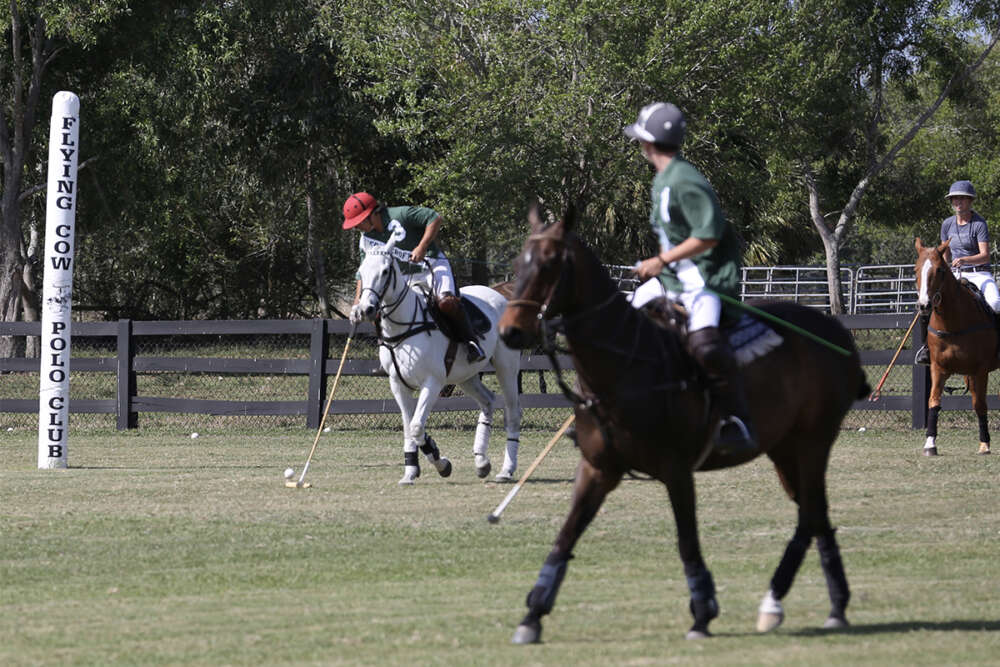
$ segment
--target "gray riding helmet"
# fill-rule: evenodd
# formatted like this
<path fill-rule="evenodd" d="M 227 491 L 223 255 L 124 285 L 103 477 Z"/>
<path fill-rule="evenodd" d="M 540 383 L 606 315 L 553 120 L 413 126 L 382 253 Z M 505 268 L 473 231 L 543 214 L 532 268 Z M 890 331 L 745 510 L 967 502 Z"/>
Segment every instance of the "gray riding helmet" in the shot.
<path fill-rule="evenodd" d="M 945 199 L 949 199 L 954 196 L 965 196 L 973 198 L 976 198 L 976 192 L 970 180 L 961 180 L 953 183 L 950 187 Z"/>
<path fill-rule="evenodd" d="M 642 108 L 635 123 L 625 127 L 624 132 L 627 136 L 635 140 L 641 140 L 669 147 L 679 148 L 682 144 L 685 136 L 686 122 L 682 112 L 673 103 L 655 102 Z"/>

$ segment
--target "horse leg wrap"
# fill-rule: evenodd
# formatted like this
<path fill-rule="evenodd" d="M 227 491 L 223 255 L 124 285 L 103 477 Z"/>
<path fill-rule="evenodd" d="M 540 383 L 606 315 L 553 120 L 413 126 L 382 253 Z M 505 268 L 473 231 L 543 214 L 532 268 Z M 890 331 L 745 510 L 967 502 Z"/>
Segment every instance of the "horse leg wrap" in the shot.
<path fill-rule="evenodd" d="M 977 415 L 978 421 L 980 442 L 990 444 L 990 436 L 988 424 L 988 415 L 984 414 L 985 415 Z"/>
<path fill-rule="evenodd" d="M 559 554 L 550 554 L 541 568 L 537 581 L 526 597 L 526 604 L 533 615 L 541 616 L 550 613 L 553 607 L 560 586 L 567 570 L 568 562 L 573 555 L 563 556 Z"/>
<path fill-rule="evenodd" d="M 486 455 L 490 438 L 492 422 L 486 419 L 480 419 L 477 424 L 474 440 L 473 454 L 482 456 Z"/>
<path fill-rule="evenodd" d="M 707 627 L 707 623 L 718 616 L 719 610 L 713 578 L 709 570 L 702 564 L 690 566 L 686 563 L 684 567 L 690 595 L 689 609 L 697 625 L 703 625 Z"/>
<path fill-rule="evenodd" d="M 419 476 L 420 469 L 418 455 L 416 451 L 411 452 L 404 452 L 404 466 L 411 466 L 416 468 L 417 476 Z"/>
<path fill-rule="evenodd" d="M 440 457 L 440 452 L 434 440 L 426 433 L 424 437 L 424 443 L 419 448 L 431 462 L 437 461 Z"/>
<path fill-rule="evenodd" d="M 935 406 L 928 410 L 926 434 L 929 437 L 937 437 L 938 433 L 938 417 L 942 406 Z"/>
<path fill-rule="evenodd" d="M 770 588 L 775 599 L 780 600 L 787 594 L 799 569 L 811 542 L 811 536 L 801 528 L 797 528 L 795 534 L 788 544 L 781 560 L 771 580 Z"/>
<path fill-rule="evenodd" d="M 827 582 L 828 590 L 831 601 L 831 616 L 843 619 L 850 597 L 850 592 L 839 549 L 835 536 L 835 529 L 831 529 L 817 537 L 817 546 L 819 553 L 821 565 Z"/>

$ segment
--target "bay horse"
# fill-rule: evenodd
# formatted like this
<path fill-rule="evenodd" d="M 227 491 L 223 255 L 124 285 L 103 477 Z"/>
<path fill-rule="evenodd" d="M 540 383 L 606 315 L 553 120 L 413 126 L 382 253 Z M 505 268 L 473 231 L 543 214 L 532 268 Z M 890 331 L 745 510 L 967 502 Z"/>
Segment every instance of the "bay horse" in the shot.
<path fill-rule="evenodd" d="M 972 406 L 978 420 L 980 454 L 990 454 L 990 439 L 987 410 L 987 385 L 989 372 L 998 368 L 998 337 L 994 314 L 987 304 L 957 278 L 945 258 L 950 239 L 937 246 L 924 246 L 918 236 L 914 242 L 917 253 L 915 272 L 918 295 L 917 304 L 923 311 L 930 309 L 927 343 L 931 363 L 930 367 L 931 385 L 928 401 L 928 413 L 923 454 L 927 456 L 937 456 L 937 427 L 943 389 L 948 378 L 953 374 L 962 374 L 972 398 Z"/>
<path fill-rule="evenodd" d="M 578 394 L 563 385 L 575 404 L 576 438 L 582 459 L 577 467 L 570 510 L 526 600 L 528 611 L 514 633 L 513 643 L 538 643 L 542 632 L 541 618 L 552 610 L 575 545 L 609 494 L 630 470 L 643 473 L 665 483 L 674 514 L 680 555 L 689 590 L 693 624 L 687 635 L 690 640 L 710 636 L 708 626 L 719 610 L 712 576 L 703 559 L 698 537 L 693 469 L 712 470 L 741 464 L 754 457 L 735 458 L 705 453 L 718 415 L 709 401 L 705 385 L 678 332 L 663 328 L 628 303 L 597 258 L 573 230 L 572 209 L 561 220 L 544 227 L 534 206 L 529 215 L 530 231 L 516 265 L 517 287 L 500 322 L 500 336 L 512 347 L 531 346 L 551 325 L 564 333 L 577 372 Z M 849 587 L 828 511 L 825 476 L 829 454 L 846 412 L 870 391 L 851 335 L 836 319 L 791 302 L 760 302 L 761 309 L 842 348 L 843 355 L 793 331 L 782 331 L 780 345 L 744 367 L 747 394 L 761 449 L 772 461 L 785 491 L 798 506 L 797 524 L 759 609 L 757 630 L 765 632 L 777 627 L 785 618 L 781 600 L 789 590 L 812 540 L 815 536 L 832 606 L 824 628 L 846 627 Z"/>
<path fill-rule="evenodd" d="M 504 297 L 489 287 L 477 285 L 460 288 L 461 297 L 482 315 L 485 325 L 480 344 L 486 356 L 481 362 L 469 363 L 465 354 L 457 354 L 449 362 L 447 352 L 451 341 L 440 328 L 430 308 L 426 294 L 429 289 L 423 282 L 411 284 L 405 279 L 399 259 L 392 253 L 396 240 L 394 236 L 382 250 L 368 250 L 360 268 L 361 291 L 358 306 L 363 318 L 376 322 L 379 339 L 379 357 L 382 368 L 388 375 L 391 390 L 401 412 L 404 431 L 404 473 L 399 485 L 412 485 L 420 473 L 418 448 L 444 477 L 450 476 L 452 468 L 450 461 L 442 456 L 435 442 L 426 432 L 426 421 L 442 389 L 448 385 L 457 385 L 481 407 L 473 444 L 474 464 L 478 478 L 485 478 L 493 468 L 487 453 L 497 396 L 483 384 L 479 374 L 492 362 L 504 398 L 504 420 L 507 437 L 503 465 L 495 479 L 500 482 L 510 481 L 516 471 L 521 418 L 517 381 L 520 364 L 520 351 L 512 349 L 499 340 L 497 324 L 506 304 Z"/>

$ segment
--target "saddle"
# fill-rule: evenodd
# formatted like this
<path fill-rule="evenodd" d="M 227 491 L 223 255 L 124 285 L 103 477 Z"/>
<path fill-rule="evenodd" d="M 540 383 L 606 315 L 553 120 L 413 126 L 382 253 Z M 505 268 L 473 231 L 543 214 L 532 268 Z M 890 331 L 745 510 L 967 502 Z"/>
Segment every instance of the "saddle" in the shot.
<path fill-rule="evenodd" d="M 445 365 L 446 373 L 450 373 L 459 344 L 464 344 L 466 340 L 449 317 L 440 309 L 438 296 L 430 290 L 426 290 L 425 294 L 430 315 L 435 324 L 449 340 L 449 345 L 445 354 Z M 487 315 L 473 302 L 464 296 L 460 296 L 460 305 L 467 316 L 473 333 L 477 338 L 482 339 L 491 328 L 492 324 Z"/>
<path fill-rule="evenodd" d="M 721 333 L 728 341 L 739 366 L 745 366 L 755 359 L 763 356 L 782 343 L 783 339 L 775 330 L 760 320 L 744 311 L 736 322 L 720 324 Z M 663 296 L 650 301 L 639 310 L 658 326 L 678 333 L 685 342 L 688 335 L 687 325 L 688 319 L 687 309 L 679 302 Z"/>
<path fill-rule="evenodd" d="M 454 342 L 465 342 L 458 334 L 456 328 L 448 317 L 439 308 L 437 295 L 427 291 L 427 302 L 430 314 L 434 322 L 447 337 Z M 461 296 L 460 300 L 463 310 L 467 313 L 475 335 L 481 339 L 491 328 L 490 320 L 477 305 L 465 296 Z"/>

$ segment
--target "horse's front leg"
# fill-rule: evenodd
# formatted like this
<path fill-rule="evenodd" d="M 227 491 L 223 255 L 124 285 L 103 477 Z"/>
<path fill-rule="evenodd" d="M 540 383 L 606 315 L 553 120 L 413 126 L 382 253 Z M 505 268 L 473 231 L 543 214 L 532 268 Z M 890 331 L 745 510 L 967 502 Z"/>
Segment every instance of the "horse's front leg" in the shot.
<path fill-rule="evenodd" d="M 399 484 L 412 484 L 415 478 L 409 476 L 414 469 L 419 476 L 418 448 L 425 456 L 435 467 L 442 477 L 449 477 L 452 471 L 452 466 L 449 460 L 441 455 L 436 443 L 425 431 L 426 422 L 431 409 L 444 383 L 431 376 L 421 387 L 406 428 L 406 437 L 404 443 L 404 476 L 400 479 Z"/>
<path fill-rule="evenodd" d="M 597 469 L 585 460 L 581 460 L 576 473 L 571 509 L 558 535 L 553 548 L 545 560 L 535 584 L 527 596 L 526 603 L 529 610 L 515 631 L 512 642 L 517 644 L 539 643 L 542 629 L 541 618 L 552 610 L 576 542 L 593 519 L 609 492 L 616 487 L 622 476 L 622 472 L 606 472 Z"/>
<path fill-rule="evenodd" d="M 404 475 L 399 481 L 399 485 L 412 485 L 420 473 L 419 462 L 416 452 L 416 447 L 412 445 L 413 440 L 410 433 L 410 426 L 416 406 L 416 401 L 409 390 L 393 371 L 389 371 L 389 378 L 390 387 L 401 413 L 403 429 Z"/>
<path fill-rule="evenodd" d="M 928 411 L 925 442 L 923 450 L 923 456 L 937 456 L 936 439 L 938 432 L 937 426 L 939 413 L 941 409 L 941 398 L 944 385 L 950 375 L 935 364 L 931 365 L 931 387 L 928 399 Z"/>
<path fill-rule="evenodd" d="M 718 616 L 719 610 L 713 578 L 702 558 L 697 529 L 694 477 L 684 466 L 675 465 L 666 483 L 674 514 L 678 538 L 678 551 L 683 564 L 690 595 L 690 610 L 694 618 L 694 623 L 686 635 L 687 639 L 697 639 L 711 636 L 708 627 L 709 622 Z"/>
<path fill-rule="evenodd" d="M 990 436 L 988 424 L 987 403 L 987 392 L 988 372 L 984 371 L 968 378 L 974 411 L 977 416 L 979 431 L 979 454 L 990 454 Z"/>

